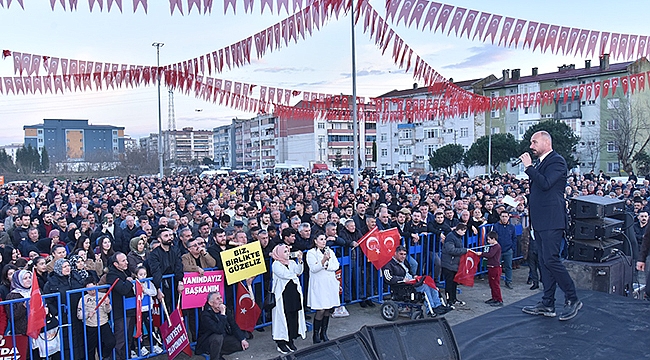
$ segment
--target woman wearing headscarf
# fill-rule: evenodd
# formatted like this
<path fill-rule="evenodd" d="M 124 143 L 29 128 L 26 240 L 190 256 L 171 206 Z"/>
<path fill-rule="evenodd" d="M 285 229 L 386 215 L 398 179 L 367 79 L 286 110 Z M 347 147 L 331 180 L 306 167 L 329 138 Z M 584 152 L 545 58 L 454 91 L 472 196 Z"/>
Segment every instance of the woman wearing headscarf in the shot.
<path fill-rule="evenodd" d="M 129 244 L 130 248 L 130 251 L 127 256 L 129 274 L 137 274 L 137 268 L 143 266 L 148 254 L 146 238 L 145 236 L 139 236 L 131 239 Z"/>
<path fill-rule="evenodd" d="M 272 332 L 273 338 L 276 342 L 278 351 L 285 354 L 298 350 L 292 341 L 300 336 L 304 339 L 306 336 L 306 326 L 304 314 L 302 289 L 299 278 L 303 271 L 302 251 L 295 252 L 296 261 L 290 260 L 290 254 L 289 247 L 283 243 L 274 248 L 270 256 L 275 260 L 272 265 L 273 282 L 272 283 L 272 292 L 277 304 L 272 311 Z"/>
<path fill-rule="evenodd" d="M 333 312 L 334 308 L 340 306 L 339 288 L 340 284 L 336 277 L 336 272 L 339 268 L 339 263 L 334 253 L 327 245 L 326 234 L 320 234 L 313 240 L 313 247 L 307 253 L 307 261 L 310 271 L 307 304 L 312 310 L 316 310 L 313 327 L 313 342 L 314 344 L 329 340 L 327 333 L 330 316 Z"/>
<path fill-rule="evenodd" d="M 7 296 L 6 300 L 27 299 L 31 297 L 32 275 L 28 270 L 20 270 L 13 273 L 11 281 L 11 291 Z M 6 306 L 5 310 L 9 317 L 13 319 L 13 327 L 9 329 L 15 335 L 26 334 L 28 318 L 27 317 L 27 301 L 23 301 L 10 304 Z"/>
<path fill-rule="evenodd" d="M 50 312 L 55 316 L 59 316 L 59 310 L 65 312 L 61 318 L 65 321 L 67 320 L 67 313 L 68 309 L 74 309 L 71 311 L 76 311 L 76 306 L 81 298 L 82 292 L 76 292 L 70 295 L 70 302 L 68 305 L 66 291 L 84 288 L 84 283 L 80 282 L 78 275 L 72 275 L 72 266 L 67 259 L 57 259 L 54 264 L 54 268 L 48 279 L 43 289 L 43 294 L 58 293 L 60 294 L 61 310 L 57 307 L 57 297 L 50 297 L 46 299 Z M 73 344 L 72 349 L 75 355 L 70 358 L 81 357 L 84 353 L 83 330 L 83 323 L 77 318 L 76 314 L 71 314 L 72 324 Z M 63 327 L 64 350 L 67 354 L 70 349 L 68 327 Z"/>

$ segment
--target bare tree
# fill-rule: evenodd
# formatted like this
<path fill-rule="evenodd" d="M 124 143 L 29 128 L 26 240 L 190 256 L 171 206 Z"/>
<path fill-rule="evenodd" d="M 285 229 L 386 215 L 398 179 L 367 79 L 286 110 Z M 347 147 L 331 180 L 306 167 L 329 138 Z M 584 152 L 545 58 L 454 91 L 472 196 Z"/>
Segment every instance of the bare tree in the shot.
<path fill-rule="evenodd" d="M 586 161 L 590 166 L 591 171 L 594 171 L 597 162 L 602 148 L 602 144 L 598 136 L 586 135 L 588 136 L 583 137 L 581 142 L 585 144 L 582 147 L 584 151 L 581 154 L 582 159 L 586 160 Z"/>
<path fill-rule="evenodd" d="M 605 115 L 607 122 L 607 129 L 605 139 L 609 142 L 613 142 L 617 154 L 617 158 L 621 165 L 623 170 L 627 173 L 633 170 L 634 159 L 639 153 L 644 152 L 650 140 L 650 125 L 649 112 L 650 108 L 647 102 L 638 100 L 633 102 L 626 98 L 616 99 L 608 99 L 608 109 Z"/>

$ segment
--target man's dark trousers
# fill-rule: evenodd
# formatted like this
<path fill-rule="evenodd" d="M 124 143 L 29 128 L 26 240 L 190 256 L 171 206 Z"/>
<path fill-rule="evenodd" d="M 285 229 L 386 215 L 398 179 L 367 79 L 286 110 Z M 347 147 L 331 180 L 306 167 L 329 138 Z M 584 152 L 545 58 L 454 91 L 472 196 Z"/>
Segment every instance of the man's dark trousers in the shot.
<path fill-rule="evenodd" d="M 578 300 L 574 283 L 565 267 L 562 263 L 559 256 L 561 246 L 564 239 L 563 237 L 564 229 L 550 229 L 552 230 L 535 231 L 535 239 L 538 247 L 538 251 L 541 279 L 544 286 L 544 293 L 542 301 L 545 306 L 554 307 L 555 292 L 558 285 L 565 294 L 565 301 L 576 301 Z"/>

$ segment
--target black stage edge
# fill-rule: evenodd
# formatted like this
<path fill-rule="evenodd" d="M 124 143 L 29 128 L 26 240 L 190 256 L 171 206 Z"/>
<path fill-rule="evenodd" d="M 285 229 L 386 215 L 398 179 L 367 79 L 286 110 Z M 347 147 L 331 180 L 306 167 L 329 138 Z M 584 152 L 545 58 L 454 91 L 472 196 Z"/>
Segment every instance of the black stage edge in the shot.
<path fill-rule="evenodd" d="M 520 309 L 526 305 L 535 305 L 543 295 L 539 293 L 515 303 L 454 326 L 453 329 L 463 360 L 508 359 L 573 359 L 588 360 L 601 359 L 649 359 L 650 355 L 648 341 L 650 334 L 650 302 L 595 291 L 579 290 L 578 295 L 584 305 L 575 318 L 568 321 L 559 321 L 558 317 L 552 318 L 524 314 Z M 556 309 L 559 317 L 564 301 L 564 295 L 558 290 L 556 297 Z"/>

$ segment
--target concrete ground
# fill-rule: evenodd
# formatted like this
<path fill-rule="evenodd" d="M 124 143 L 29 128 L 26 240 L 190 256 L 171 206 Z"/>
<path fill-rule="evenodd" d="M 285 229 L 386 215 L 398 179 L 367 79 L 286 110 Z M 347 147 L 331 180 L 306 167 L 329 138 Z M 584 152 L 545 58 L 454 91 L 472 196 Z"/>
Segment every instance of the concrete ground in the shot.
<path fill-rule="evenodd" d="M 487 279 L 485 275 L 483 279 L 476 278 L 474 287 L 459 286 L 461 292 L 458 296 L 459 299 L 465 301 L 466 305 L 455 310 L 445 315 L 452 327 L 458 324 L 497 309 L 483 302 L 491 297 Z M 387 322 L 381 317 L 379 304 L 373 308 L 362 308 L 357 304 L 346 306 L 350 314 L 349 317 L 331 319 L 328 334 L 331 339 L 358 331 L 364 325 L 383 324 Z M 246 351 L 224 356 L 228 360 L 259 359 L 273 359 L 281 354 L 277 352 L 275 343 L 272 339 L 270 326 L 263 332 L 254 331 L 254 339 L 249 340 L 250 348 Z M 528 272 L 528 266 L 522 266 L 521 268 L 513 270 L 513 283 L 514 289 L 510 290 L 504 287 L 502 282 L 502 294 L 505 306 L 532 295 L 541 293 L 541 289 L 531 291 L 526 283 Z M 307 336 L 304 340 L 300 339 L 295 341 L 296 346 L 301 349 L 312 345 L 311 332 L 307 332 Z M 202 355 L 190 357 L 182 353 L 177 359 L 203 359 Z M 397 321 L 404 321 L 409 319 L 401 316 Z"/>

